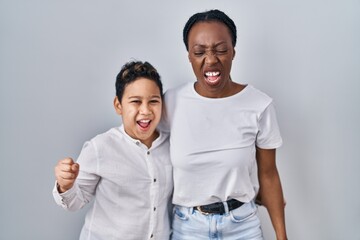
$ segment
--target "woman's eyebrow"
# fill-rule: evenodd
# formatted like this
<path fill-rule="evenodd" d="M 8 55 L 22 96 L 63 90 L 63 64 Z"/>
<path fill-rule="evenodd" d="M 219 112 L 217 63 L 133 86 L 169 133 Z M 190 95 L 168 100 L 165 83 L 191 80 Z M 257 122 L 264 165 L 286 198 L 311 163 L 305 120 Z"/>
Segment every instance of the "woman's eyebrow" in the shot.
<path fill-rule="evenodd" d="M 203 48 L 208 48 L 208 46 L 203 44 L 195 44 L 192 48 L 200 47 Z M 210 47 L 216 47 L 220 45 L 226 44 L 226 41 L 222 41 L 220 42 L 219 42 L 215 44 L 212 46 Z"/>

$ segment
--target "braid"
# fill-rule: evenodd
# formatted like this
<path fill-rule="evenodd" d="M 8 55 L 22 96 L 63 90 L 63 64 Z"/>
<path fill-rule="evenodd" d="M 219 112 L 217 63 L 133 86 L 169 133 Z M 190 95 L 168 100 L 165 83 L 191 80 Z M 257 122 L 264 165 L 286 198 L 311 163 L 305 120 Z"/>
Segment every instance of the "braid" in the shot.
<path fill-rule="evenodd" d="M 155 82 L 159 88 L 161 96 L 163 96 L 163 90 L 160 76 L 156 69 L 148 62 L 134 61 L 133 61 L 126 63 L 121 69 L 121 70 L 117 76 L 115 85 L 116 89 L 116 95 L 118 98 L 120 102 L 125 91 L 125 87 L 129 84 L 140 78 L 145 78 L 151 80 Z"/>
<path fill-rule="evenodd" d="M 200 22 L 206 22 L 215 21 L 224 23 L 228 28 L 231 34 L 233 47 L 235 47 L 237 38 L 237 33 L 236 26 L 232 19 L 228 17 L 225 13 L 219 10 L 215 9 L 213 10 L 197 13 L 191 16 L 185 25 L 183 31 L 183 40 L 187 50 L 188 50 L 188 35 L 191 29 L 195 23 Z"/>

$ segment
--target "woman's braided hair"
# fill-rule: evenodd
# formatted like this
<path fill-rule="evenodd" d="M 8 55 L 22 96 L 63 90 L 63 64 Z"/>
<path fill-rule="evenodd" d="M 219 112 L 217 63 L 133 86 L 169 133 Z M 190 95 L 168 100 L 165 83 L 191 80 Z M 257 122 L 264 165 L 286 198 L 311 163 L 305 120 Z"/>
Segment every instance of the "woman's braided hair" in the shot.
<path fill-rule="evenodd" d="M 225 13 L 219 10 L 215 9 L 203 12 L 197 13 L 191 16 L 185 25 L 183 31 L 183 40 L 186 47 L 187 52 L 188 50 L 188 35 L 193 25 L 199 22 L 209 22 L 213 21 L 220 22 L 224 24 L 228 27 L 230 34 L 231 34 L 233 47 L 235 47 L 237 38 L 237 33 L 236 26 L 232 19 L 228 17 Z"/>

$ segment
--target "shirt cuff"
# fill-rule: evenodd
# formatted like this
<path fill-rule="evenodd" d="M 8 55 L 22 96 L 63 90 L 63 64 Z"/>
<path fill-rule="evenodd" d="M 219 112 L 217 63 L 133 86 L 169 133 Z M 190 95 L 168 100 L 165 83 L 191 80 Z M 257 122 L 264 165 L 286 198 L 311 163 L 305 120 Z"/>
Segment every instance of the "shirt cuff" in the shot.
<path fill-rule="evenodd" d="M 74 183 L 74 186 L 72 188 L 63 193 L 59 193 L 58 189 L 58 185 L 57 181 L 55 181 L 55 185 L 53 189 L 53 196 L 56 203 L 64 208 L 68 208 L 67 202 L 68 203 L 76 194 L 76 187 Z"/>

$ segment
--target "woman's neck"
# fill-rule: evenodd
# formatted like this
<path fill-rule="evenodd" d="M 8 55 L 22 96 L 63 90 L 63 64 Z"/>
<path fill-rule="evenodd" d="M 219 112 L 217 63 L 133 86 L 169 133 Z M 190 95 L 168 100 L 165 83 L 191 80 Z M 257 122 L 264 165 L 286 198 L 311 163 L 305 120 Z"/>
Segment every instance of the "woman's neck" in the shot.
<path fill-rule="evenodd" d="M 200 95 L 204 97 L 211 98 L 223 98 L 235 95 L 245 88 L 245 86 L 231 81 L 229 81 L 226 85 L 221 88 L 207 88 L 196 82 L 195 83 L 194 87 L 196 92 Z"/>

